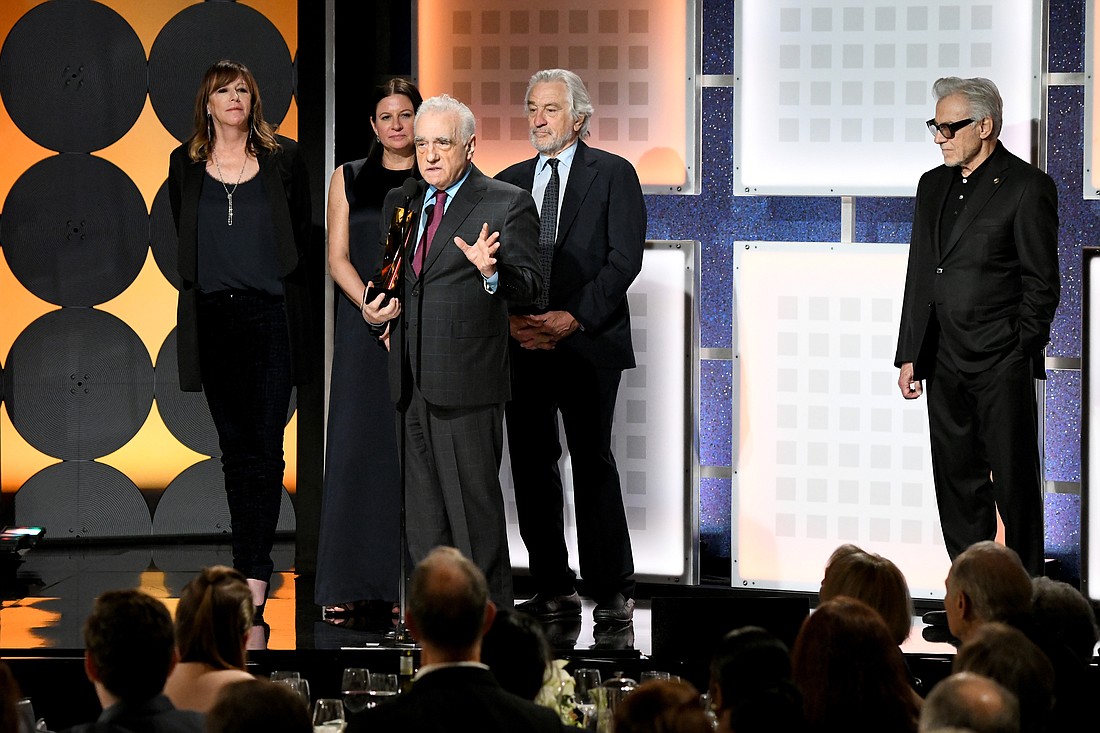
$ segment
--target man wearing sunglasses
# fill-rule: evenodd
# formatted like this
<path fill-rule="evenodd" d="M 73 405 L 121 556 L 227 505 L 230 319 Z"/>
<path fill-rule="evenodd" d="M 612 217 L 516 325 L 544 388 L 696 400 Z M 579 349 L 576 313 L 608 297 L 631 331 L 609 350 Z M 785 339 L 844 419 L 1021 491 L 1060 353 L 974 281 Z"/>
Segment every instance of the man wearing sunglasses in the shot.
<path fill-rule="evenodd" d="M 1034 379 L 1045 379 L 1044 354 L 1060 293 L 1057 247 L 1057 194 L 1051 177 L 1009 152 L 998 140 L 1002 122 L 1002 101 L 996 86 L 988 79 L 947 77 L 935 81 L 936 116 L 927 123 L 945 163 L 923 175 L 918 186 L 895 367 L 900 369 L 898 385 L 905 399 L 919 398 L 926 380 L 933 473 L 941 523 L 948 552 L 952 560 L 974 542 L 995 538 L 998 510 L 1004 523 L 1006 544 L 1016 550 L 1031 575 L 1041 575 L 1044 556 L 1043 510 Z"/>

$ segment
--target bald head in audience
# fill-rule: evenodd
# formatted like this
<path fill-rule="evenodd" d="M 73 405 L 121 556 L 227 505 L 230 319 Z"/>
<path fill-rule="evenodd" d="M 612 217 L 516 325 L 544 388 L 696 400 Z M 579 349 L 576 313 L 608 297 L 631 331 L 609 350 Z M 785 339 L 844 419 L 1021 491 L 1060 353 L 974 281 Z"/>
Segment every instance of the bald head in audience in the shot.
<path fill-rule="evenodd" d="M 1019 733 L 1019 707 L 1016 696 L 1004 687 L 990 678 L 970 672 L 963 672 L 951 676 L 940 682 L 926 698 L 921 712 L 919 728 L 920 733 L 931 733 L 959 729 L 969 730 L 975 733 Z"/>
<path fill-rule="evenodd" d="M 993 541 L 983 541 L 973 545 L 956 557 L 947 576 L 944 604 L 951 633 L 964 642 L 984 623 L 998 621 L 1014 624 L 1027 617 L 1031 610 L 1031 579 L 1015 551 Z"/>
<path fill-rule="evenodd" d="M 409 629 L 422 646 L 422 665 L 447 662 L 479 661 L 482 638 L 492 623 L 496 613 L 496 606 L 489 600 L 488 587 L 485 577 L 476 565 L 453 547 L 436 547 L 415 567 L 410 584 L 408 614 Z"/>

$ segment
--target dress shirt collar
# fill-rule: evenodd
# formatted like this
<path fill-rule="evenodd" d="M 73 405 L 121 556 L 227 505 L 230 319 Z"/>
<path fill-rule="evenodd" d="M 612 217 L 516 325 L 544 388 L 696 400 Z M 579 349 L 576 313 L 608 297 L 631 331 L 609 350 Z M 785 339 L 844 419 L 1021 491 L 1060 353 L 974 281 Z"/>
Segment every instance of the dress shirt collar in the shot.
<path fill-rule="evenodd" d="M 468 164 L 464 173 L 459 179 L 445 190 L 447 196 L 445 204 L 445 208 L 449 206 L 455 195 L 469 176 L 472 169 L 472 164 Z M 427 204 L 432 202 L 438 189 L 433 185 L 429 184 L 425 194 L 422 210 Z"/>
<path fill-rule="evenodd" d="M 577 141 L 574 141 L 571 145 L 561 152 L 555 157 L 559 160 L 559 177 L 562 173 L 562 168 L 570 168 L 577 149 Z M 546 154 L 540 153 L 536 165 L 536 176 L 542 174 L 548 167 L 546 161 L 550 158 Z"/>
<path fill-rule="evenodd" d="M 413 679 L 415 681 L 432 672 L 449 668 L 460 668 L 462 667 L 489 670 L 489 667 L 484 663 L 472 661 L 462 661 L 458 662 L 448 662 L 425 665 L 418 670 Z"/>

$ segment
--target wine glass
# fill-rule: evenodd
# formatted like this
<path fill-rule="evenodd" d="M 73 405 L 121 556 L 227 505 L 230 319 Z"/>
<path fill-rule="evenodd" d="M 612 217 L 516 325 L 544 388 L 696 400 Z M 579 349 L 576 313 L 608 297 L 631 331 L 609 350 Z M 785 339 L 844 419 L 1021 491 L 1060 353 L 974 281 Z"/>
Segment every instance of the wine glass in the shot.
<path fill-rule="evenodd" d="M 598 669 L 590 668 L 578 668 L 573 673 L 575 683 L 574 690 L 574 702 L 576 706 L 584 715 L 583 725 L 587 728 L 591 727 L 590 721 L 594 722 L 596 718 L 597 702 L 591 691 L 599 688 L 602 680 Z"/>
<path fill-rule="evenodd" d="M 313 712 L 313 733 L 342 733 L 345 727 L 345 715 L 342 700 L 321 698 L 316 701 Z"/>
<path fill-rule="evenodd" d="M 286 686 L 298 694 L 308 710 L 310 703 L 310 690 L 308 680 L 300 677 L 288 677 L 277 680 L 275 684 L 281 684 Z"/>
<path fill-rule="evenodd" d="M 369 700 L 366 708 L 374 708 L 389 698 L 397 695 L 399 691 L 397 674 L 375 673 L 370 673 L 368 694 Z"/>
<path fill-rule="evenodd" d="M 346 668 L 343 672 L 341 688 L 344 706 L 347 712 L 353 714 L 361 712 L 367 708 L 371 700 L 369 696 L 370 688 L 370 670 L 363 668 Z"/>
<path fill-rule="evenodd" d="M 269 677 L 270 681 L 275 682 L 291 679 L 300 679 L 300 673 L 296 671 L 272 671 Z"/>

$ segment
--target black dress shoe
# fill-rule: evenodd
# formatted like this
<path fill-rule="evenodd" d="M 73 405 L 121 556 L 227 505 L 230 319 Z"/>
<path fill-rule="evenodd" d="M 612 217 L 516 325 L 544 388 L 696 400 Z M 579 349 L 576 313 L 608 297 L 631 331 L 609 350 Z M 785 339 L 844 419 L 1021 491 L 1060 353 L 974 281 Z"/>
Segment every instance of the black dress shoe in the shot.
<path fill-rule="evenodd" d="M 635 604 L 634 598 L 625 598 L 621 593 L 617 593 L 610 600 L 596 604 L 593 614 L 593 618 L 596 623 L 619 622 L 631 621 Z"/>
<path fill-rule="evenodd" d="M 532 598 L 517 605 L 516 610 L 532 616 L 543 622 L 547 622 L 569 618 L 579 617 L 581 613 L 581 601 L 578 593 L 574 592 L 570 595 L 564 595 L 544 597 L 538 594 Z"/>

